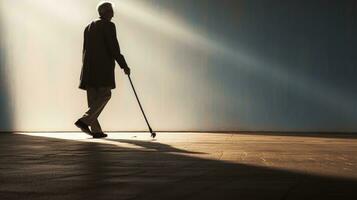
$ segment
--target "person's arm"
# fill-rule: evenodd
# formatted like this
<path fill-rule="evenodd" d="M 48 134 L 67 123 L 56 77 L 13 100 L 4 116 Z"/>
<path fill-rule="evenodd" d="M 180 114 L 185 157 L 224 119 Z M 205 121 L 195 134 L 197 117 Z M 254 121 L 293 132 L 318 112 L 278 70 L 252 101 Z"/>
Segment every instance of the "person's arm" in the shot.
<path fill-rule="evenodd" d="M 116 32 L 116 28 L 114 23 L 110 22 L 106 27 L 105 34 L 105 40 L 110 52 L 122 69 L 127 69 L 129 68 L 126 62 L 124 57 L 121 53 L 119 44 L 117 38 Z"/>

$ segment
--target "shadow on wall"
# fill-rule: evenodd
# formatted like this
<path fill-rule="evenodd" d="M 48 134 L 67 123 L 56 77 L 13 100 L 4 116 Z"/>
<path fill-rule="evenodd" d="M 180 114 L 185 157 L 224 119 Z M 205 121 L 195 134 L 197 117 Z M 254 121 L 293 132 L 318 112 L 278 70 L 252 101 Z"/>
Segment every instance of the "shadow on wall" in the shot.
<path fill-rule="evenodd" d="M 279 0 L 266 1 L 258 0 L 226 1 L 222 4 L 212 0 L 207 0 L 205 5 L 185 0 L 176 3 L 172 0 L 171 3 L 179 4 L 181 9 L 173 9 L 170 3 L 164 4 L 190 23 L 201 27 L 213 41 L 217 41 L 230 51 L 217 53 L 208 58 L 210 64 L 206 66 L 207 79 L 219 86 L 224 93 L 224 101 L 215 103 L 210 109 L 211 113 L 203 119 L 209 121 L 211 115 L 216 117 L 213 129 L 223 129 L 235 130 L 238 121 L 241 125 L 242 130 L 319 131 L 356 131 L 357 109 L 357 75 L 355 54 L 357 50 L 357 2 L 352 0 L 332 1 L 317 0 L 311 1 L 290 0 L 286 3 Z M 246 60 L 229 59 L 228 52 Z M 228 8 L 239 8 L 239 14 L 232 14 Z M 238 107 L 239 100 L 243 102 L 244 106 Z"/>
<path fill-rule="evenodd" d="M 4 43 L 4 39 L 2 26 L 1 15 L 0 16 L 0 131 L 11 131 L 13 130 L 12 119 L 11 115 L 12 115 L 10 107 L 9 95 L 7 79 L 6 69 L 6 57 L 5 52 L 6 54 L 6 49 Z"/>
<path fill-rule="evenodd" d="M 267 199 L 357 199 L 356 189 L 357 185 L 357 180 L 350 179 L 312 175 L 291 171 L 224 162 L 223 161 L 192 157 L 194 153 L 177 149 L 165 144 L 150 142 L 130 140 L 112 140 L 116 145 L 63 140 L 14 134 L 3 134 L 1 137 L 0 156 L 8 159 L 0 159 L 1 173 L 0 199 L 84 199 L 88 198 L 109 199 L 206 199 Z M 143 148 L 139 150 L 124 147 L 127 142 Z"/>

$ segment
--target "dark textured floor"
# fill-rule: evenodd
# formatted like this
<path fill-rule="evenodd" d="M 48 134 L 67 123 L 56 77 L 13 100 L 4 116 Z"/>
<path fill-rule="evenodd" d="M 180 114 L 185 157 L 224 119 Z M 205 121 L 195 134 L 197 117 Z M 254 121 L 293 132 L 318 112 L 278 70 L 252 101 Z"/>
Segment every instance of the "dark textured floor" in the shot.
<path fill-rule="evenodd" d="M 154 142 L 146 134 L 130 133 L 110 133 L 108 139 L 89 139 L 81 133 L 44 133 L 8 134 L 2 133 L 0 137 L 0 199 L 59 199 L 153 199 L 158 200 L 181 199 L 225 199 L 294 199 L 298 200 L 307 199 L 357 199 L 357 137 L 318 136 L 312 137 L 305 135 L 284 136 L 283 134 L 223 134 L 201 133 L 161 133 Z"/>

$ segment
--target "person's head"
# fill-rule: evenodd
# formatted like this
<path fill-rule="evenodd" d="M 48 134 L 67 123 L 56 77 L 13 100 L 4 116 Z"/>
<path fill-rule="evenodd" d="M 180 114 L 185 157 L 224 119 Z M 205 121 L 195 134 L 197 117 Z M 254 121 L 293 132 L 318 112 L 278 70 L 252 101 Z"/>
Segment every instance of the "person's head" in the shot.
<path fill-rule="evenodd" d="M 111 20 L 113 17 L 114 16 L 113 5 L 111 2 L 105 1 L 103 1 L 99 3 L 97 7 L 97 10 L 99 14 L 99 17 L 102 19 Z"/>

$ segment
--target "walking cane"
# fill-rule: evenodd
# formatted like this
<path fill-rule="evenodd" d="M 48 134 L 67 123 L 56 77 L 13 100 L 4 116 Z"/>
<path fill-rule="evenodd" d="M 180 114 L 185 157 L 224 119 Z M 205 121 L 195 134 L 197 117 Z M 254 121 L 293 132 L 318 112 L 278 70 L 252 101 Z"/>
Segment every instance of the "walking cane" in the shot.
<path fill-rule="evenodd" d="M 134 92 L 136 98 L 142 113 L 146 122 L 148 127 L 151 134 L 151 137 L 154 138 L 156 137 L 156 133 L 154 132 L 153 131 L 148 121 L 142 106 L 139 99 L 134 86 L 132 81 L 130 75 L 128 75 L 129 80 L 132 88 Z"/>

